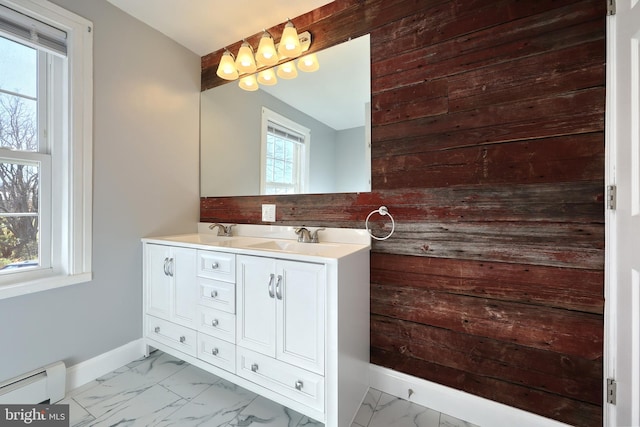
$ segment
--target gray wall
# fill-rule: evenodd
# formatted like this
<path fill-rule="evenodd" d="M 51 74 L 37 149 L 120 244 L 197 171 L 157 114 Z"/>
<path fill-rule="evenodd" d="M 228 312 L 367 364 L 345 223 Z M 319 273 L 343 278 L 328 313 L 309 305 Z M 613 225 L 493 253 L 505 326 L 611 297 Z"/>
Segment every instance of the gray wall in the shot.
<path fill-rule="evenodd" d="M 52 0 L 57 4 L 94 22 L 94 90 L 93 281 L 86 283 L 0 301 L 0 381 L 60 359 L 70 366 L 116 348 L 141 337 L 142 277 L 141 236 L 195 232 L 199 214 L 198 175 L 200 62 L 198 56 L 122 12 L 104 0 Z"/>

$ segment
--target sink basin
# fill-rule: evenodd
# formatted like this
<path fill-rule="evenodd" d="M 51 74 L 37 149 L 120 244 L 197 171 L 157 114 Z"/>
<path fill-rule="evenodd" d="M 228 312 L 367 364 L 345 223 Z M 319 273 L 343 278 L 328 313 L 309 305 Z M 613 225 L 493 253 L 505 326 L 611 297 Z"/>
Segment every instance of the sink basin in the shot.
<path fill-rule="evenodd" d="M 324 255 L 322 254 L 336 249 L 339 245 L 318 243 L 302 243 L 294 241 L 282 240 L 272 240 L 248 245 L 247 248 L 259 249 L 273 251 L 296 253 L 307 255 Z"/>
<path fill-rule="evenodd" d="M 224 247 L 237 248 L 243 248 L 248 246 L 256 241 L 255 238 L 232 236 L 231 237 L 225 236 L 220 236 L 213 234 L 199 233 L 197 234 L 190 234 L 173 236 L 166 238 L 168 240 L 186 243 L 197 244 L 201 244 Z"/>

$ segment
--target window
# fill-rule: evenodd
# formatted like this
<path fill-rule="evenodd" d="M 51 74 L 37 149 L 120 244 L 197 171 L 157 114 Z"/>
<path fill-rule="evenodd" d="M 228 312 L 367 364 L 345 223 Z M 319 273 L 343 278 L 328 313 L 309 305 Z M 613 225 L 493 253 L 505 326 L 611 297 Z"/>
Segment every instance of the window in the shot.
<path fill-rule="evenodd" d="M 261 194 L 295 194 L 304 193 L 308 186 L 308 148 L 310 140 L 310 130 L 266 108 L 262 108 L 262 139 L 261 162 Z"/>
<path fill-rule="evenodd" d="M 0 0 L 0 299 L 91 280 L 91 240 L 92 32 L 91 23 L 44 0 Z"/>

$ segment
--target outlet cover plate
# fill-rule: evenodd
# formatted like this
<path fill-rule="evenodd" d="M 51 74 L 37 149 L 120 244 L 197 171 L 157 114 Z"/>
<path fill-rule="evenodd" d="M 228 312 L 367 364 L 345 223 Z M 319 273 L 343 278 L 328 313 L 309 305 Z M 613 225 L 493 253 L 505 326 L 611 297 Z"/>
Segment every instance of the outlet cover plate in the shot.
<path fill-rule="evenodd" d="M 262 204 L 262 221 L 265 222 L 275 222 L 276 218 L 276 205 L 274 204 Z"/>

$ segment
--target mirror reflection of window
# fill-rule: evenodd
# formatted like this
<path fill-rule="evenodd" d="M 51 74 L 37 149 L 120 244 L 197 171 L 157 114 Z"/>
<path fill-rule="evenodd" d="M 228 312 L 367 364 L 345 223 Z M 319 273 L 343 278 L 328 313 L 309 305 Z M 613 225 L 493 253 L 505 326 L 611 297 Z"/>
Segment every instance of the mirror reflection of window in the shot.
<path fill-rule="evenodd" d="M 261 161 L 261 194 L 303 194 L 308 186 L 308 149 L 310 142 L 310 130 L 283 116 L 263 107 L 262 112 L 262 138 Z"/>

